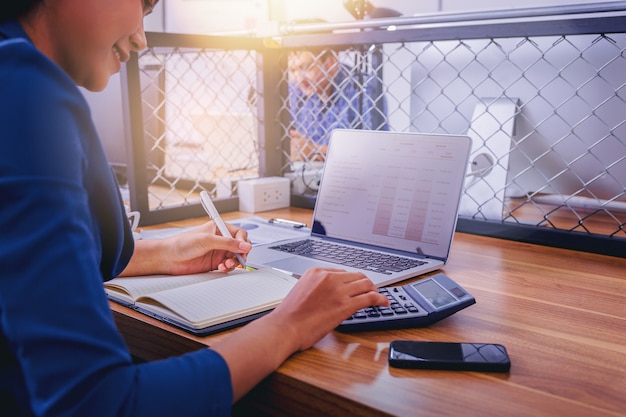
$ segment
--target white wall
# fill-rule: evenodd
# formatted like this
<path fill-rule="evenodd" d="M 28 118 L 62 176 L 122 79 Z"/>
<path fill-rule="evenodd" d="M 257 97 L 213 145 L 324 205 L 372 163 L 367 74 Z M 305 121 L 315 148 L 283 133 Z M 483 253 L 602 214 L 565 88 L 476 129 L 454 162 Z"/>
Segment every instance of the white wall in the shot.
<path fill-rule="evenodd" d="M 514 9 L 561 5 L 576 4 L 589 4 L 607 2 L 604 0 L 527 0 L 523 1 L 515 0 L 442 0 L 442 10 L 447 11 L 468 11 L 489 10 Z"/>
<path fill-rule="evenodd" d="M 400 12 L 405 16 L 411 16 L 417 14 L 439 12 L 437 11 L 450 12 L 510 9 L 575 4 L 601 3 L 605 0 L 527 0 L 523 1 L 515 0 L 370 0 L 371 4 L 378 7 L 393 9 Z M 269 0 L 271 16 L 276 16 L 283 21 L 295 20 L 316 17 L 332 22 L 353 21 L 353 17 L 344 8 L 342 0 L 318 0 L 311 2 L 296 0 Z"/>
<path fill-rule="evenodd" d="M 330 22 L 343 22 L 355 20 L 343 5 L 343 0 L 318 0 L 314 1 L 288 0 L 161 0 L 164 9 L 165 32 L 177 33 L 205 34 L 209 33 L 247 30 L 253 32 L 256 26 L 266 25 L 269 20 L 283 22 L 314 18 L 320 18 Z M 378 7 L 393 9 L 400 12 L 405 16 L 442 11 L 452 12 L 510 9 L 575 4 L 600 3 L 604 0 L 528 0 L 521 2 L 517 0 L 370 0 L 371 4 Z"/>
<path fill-rule="evenodd" d="M 266 0 L 162 0 L 165 14 L 165 31 L 171 33 L 207 34 L 211 33 L 249 30 L 253 32 L 256 27 L 267 21 L 268 16 L 268 4 Z"/>
<path fill-rule="evenodd" d="M 354 19 L 344 7 L 342 0 L 316 0 L 311 2 L 300 0 L 160 0 L 154 11 L 145 21 L 145 31 L 160 31 L 192 34 L 246 30 L 258 25 L 266 25 L 269 19 L 285 22 L 292 20 L 312 18 L 321 18 L 330 22 L 354 21 Z M 423 13 L 433 13 L 439 11 L 473 11 L 585 3 L 601 3 L 601 0 L 527 0 L 523 2 L 516 0 L 369 0 L 373 5 L 397 10 L 405 16 Z M 107 88 L 101 93 L 84 92 L 93 110 L 93 116 L 107 152 L 115 162 L 122 162 L 124 155 L 124 130 L 122 114 L 121 78 L 117 75 L 112 77 Z"/>
<path fill-rule="evenodd" d="M 313 18 L 321 18 L 330 22 L 337 22 L 354 21 L 353 16 L 344 8 L 342 0 L 317 0 L 313 2 L 304 2 L 292 0 L 283 0 L 280 4 L 276 4 L 276 8 L 282 7 L 282 20 L 286 21 Z M 439 5 L 439 0 L 421 0 L 417 1 L 397 0 L 374 0 L 369 2 L 375 6 L 393 9 L 400 12 L 406 16 L 416 13 L 437 12 Z"/>

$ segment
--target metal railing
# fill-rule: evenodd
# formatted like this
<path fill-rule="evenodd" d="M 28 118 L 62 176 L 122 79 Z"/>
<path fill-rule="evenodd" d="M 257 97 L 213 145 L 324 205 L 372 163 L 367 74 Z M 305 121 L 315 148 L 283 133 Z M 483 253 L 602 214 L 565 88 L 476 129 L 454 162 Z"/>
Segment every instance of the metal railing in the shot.
<path fill-rule="evenodd" d="M 148 33 L 149 49 L 133 57 L 126 67 L 129 143 L 133 150 L 128 172 L 132 208 L 140 211 L 146 224 L 202 215 L 197 192 L 207 189 L 221 210 L 237 210 L 237 181 L 261 176 L 280 175 L 292 179 L 292 204 L 312 207 L 323 166 L 323 138 L 307 151 L 292 151 L 293 133 L 299 127 L 294 107 L 299 105 L 290 88 L 295 78 L 289 60 L 293 51 L 310 50 L 319 62 L 331 54 L 347 76 L 332 89 L 360 95 L 355 101 L 339 96 L 354 116 L 351 127 L 358 127 L 471 135 L 474 145 L 457 230 L 618 256 L 626 255 L 626 55 L 626 2 L 481 13 L 445 14 L 328 24 L 284 25 L 278 35 L 261 39 L 247 36 L 198 36 Z M 383 113 L 385 125 L 368 125 L 366 114 Z M 338 127 L 331 122 L 316 124 L 317 129 Z M 333 70 L 324 77 L 334 83 Z"/>

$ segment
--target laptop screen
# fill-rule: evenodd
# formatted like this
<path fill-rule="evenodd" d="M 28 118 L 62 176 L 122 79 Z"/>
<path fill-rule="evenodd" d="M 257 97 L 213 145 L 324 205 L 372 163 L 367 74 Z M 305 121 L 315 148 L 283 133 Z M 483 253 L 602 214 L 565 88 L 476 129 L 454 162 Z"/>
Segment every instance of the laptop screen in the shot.
<path fill-rule="evenodd" d="M 318 193 L 314 214 L 313 235 L 328 237 L 430 256 L 437 258 L 447 258 L 456 224 L 457 214 L 471 147 L 471 139 L 467 136 L 355 130 L 335 130 L 332 134 L 321 183 Z"/>

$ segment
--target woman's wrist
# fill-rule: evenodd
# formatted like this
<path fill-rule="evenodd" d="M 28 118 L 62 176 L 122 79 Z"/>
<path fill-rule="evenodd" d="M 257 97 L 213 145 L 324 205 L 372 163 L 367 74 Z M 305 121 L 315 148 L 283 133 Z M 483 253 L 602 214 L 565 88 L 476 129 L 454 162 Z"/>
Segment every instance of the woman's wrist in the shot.
<path fill-rule="evenodd" d="M 135 246 L 134 251 L 129 263 L 119 276 L 136 276 L 154 274 L 168 274 L 167 265 L 164 261 L 166 258 L 163 253 L 165 246 L 160 239 L 152 239 L 148 240 L 139 240 L 135 241 Z"/>

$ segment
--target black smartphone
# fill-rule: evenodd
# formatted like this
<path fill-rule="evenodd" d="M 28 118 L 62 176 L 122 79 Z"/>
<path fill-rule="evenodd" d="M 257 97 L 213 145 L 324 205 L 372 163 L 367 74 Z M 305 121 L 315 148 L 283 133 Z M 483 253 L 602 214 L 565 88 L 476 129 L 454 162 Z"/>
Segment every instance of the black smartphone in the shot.
<path fill-rule="evenodd" d="M 511 363 L 506 349 L 502 344 L 480 343 L 462 343 L 397 340 L 390 343 L 388 358 L 390 366 L 398 368 L 408 368 L 454 370 L 494 372 L 509 372 Z"/>

